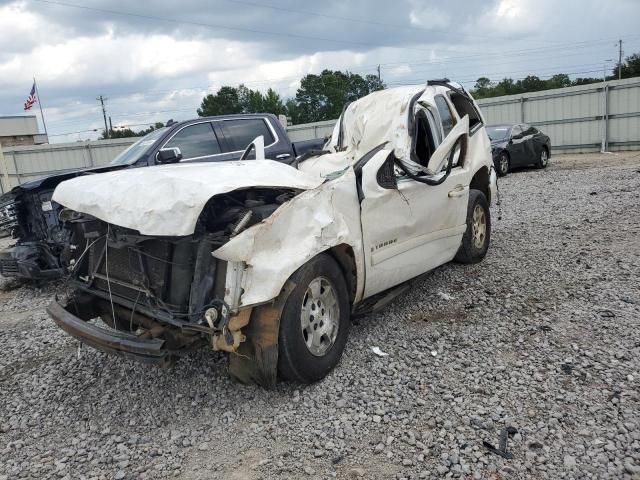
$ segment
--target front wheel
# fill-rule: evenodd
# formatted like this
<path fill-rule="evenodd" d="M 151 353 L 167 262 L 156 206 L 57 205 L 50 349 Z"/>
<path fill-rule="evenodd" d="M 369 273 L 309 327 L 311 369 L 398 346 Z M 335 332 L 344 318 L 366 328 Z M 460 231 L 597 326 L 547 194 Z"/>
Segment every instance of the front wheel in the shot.
<path fill-rule="evenodd" d="M 335 261 L 329 255 L 321 254 L 311 260 L 292 275 L 291 280 L 295 286 L 285 304 L 281 318 L 278 344 L 278 369 L 280 376 L 287 380 L 304 383 L 311 383 L 325 377 L 337 364 L 341 357 L 347 340 L 350 323 L 350 310 L 348 290 L 342 271 Z"/>
<path fill-rule="evenodd" d="M 469 195 L 469 199 L 466 223 L 467 228 L 463 236 L 462 242 L 454 260 L 460 263 L 471 264 L 480 262 L 485 256 L 489 247 L 491 230 L 490 211 L 488 202 L 484 194 L 480 190 L 471 189 Z"/>
<path fill-rule="evenodd" d="M 538 161 L 536 166 L 540 169 L 546 168 L 548 164 L 549 153 L 548 153 L 547 149 L 543 147 L 540 154 Z"/>
<path fill-rule="evenodd" d="M 510 169 L 510 160 L 508 154 L 505 152 L 500 153 L 496 167 L 496 171 L 499 177 L 506 176 Z"/>

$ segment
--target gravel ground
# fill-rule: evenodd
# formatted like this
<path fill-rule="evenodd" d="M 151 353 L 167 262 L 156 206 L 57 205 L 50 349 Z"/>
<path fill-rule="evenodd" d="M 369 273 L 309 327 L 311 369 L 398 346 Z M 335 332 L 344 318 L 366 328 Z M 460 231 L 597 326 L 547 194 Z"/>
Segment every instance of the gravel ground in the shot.
<path fill-rule="evenodd" d="M 61 286 L 53 285 L 41 290 L 4 281 L 0 301 L 0 480 L 19 478 L 181 479 L 386 478 L 640 478 L 640 281 L 640 153 L 553 157 L 549 169 L 517 171 L 501 180 L 502 220 L 495 207 L 492 245 L 485 261 L 475 266 L 447 265 L 413 282 L 411 289 L 381 313 L 362 318 L 354 325 L 342 364 L 323 381 L 311 386 L 280 384 L 274 392 L 237 384 L 227 378 L 224 356 L 203 351 L 186 358 L 172 369 L 163 370 L 111 357 L 79 345 L 55 327 L 42 309 Z M 509 460 L 489 451 L 482 442 L 498 447 L 500 434 L 506 426 L 518 430 L 508 441 Z M 371 350 L 374 345 L 390 355 L 378 358 Z"/>

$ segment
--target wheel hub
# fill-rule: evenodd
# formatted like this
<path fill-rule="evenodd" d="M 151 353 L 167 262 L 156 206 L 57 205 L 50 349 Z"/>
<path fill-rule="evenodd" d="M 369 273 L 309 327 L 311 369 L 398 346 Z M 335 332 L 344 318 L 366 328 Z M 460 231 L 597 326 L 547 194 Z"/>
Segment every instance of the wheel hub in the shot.
<path fill-rule="evenodd" d="M 323 356 L 334 344 L 338 333 L 339 321 L 339 307 L 335 290 L 326 277 L 318 277 L 311 281 L 303 297 L 300 320 L 303 339 L 310 353 L 315 356 Z"/>
<path fill-rule="evenodd" d="M 483 249 L 486 236 L 487 225 L 486 224 L 486 214 L 484 210 L 480 205 L 476 205 L 473 212 L 472 225 L 472 234 L 474 245 L 477 249 Z"/>
<path fill-rule="evenodd" d="M 502 173 L 506 173 L 508 170 L 508 160 L 506 156 L 504 155 L 503 154 L 500 158 L 500 165 L 501 171 Z"/>
<path fill-rule="evenodd" d="M 541 153 L 541 164 L 544 166 L 546 166 L 548 160 L 548 156 L 546 150 L 543 149 Z"/>

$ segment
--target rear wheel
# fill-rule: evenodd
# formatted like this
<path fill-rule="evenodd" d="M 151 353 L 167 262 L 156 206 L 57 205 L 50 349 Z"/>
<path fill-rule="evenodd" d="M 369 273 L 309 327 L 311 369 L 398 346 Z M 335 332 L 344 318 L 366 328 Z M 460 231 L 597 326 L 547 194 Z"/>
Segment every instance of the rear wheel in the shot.
<path fill-rule="evenodd" d="M 536 166 L 541 169 L 546 167 L 548 164 L 549 153 L 545 146 L 542 149 L 537 163 Z"/>
<path fill-rule="evenodd" d="M 491 226 L 489 204 L 484 194 L 480 190 L 471 189 L 469 195 L 469 199 L 466 224 L 467 228 L 463 236 L 462 243 L 458 251 L 454 260 L 461 263 L 471 264 L 480 262 L 486 255 L 490 242 Z"/>
<path fill-rule="evenodd" d="M 505 152 L 501 152 L 498 158 L 497 167 L 496 171 L 499 176 L 505 176 L 509 172 L 510 168 L 510 160 L 508 154 Z"/>
<path fill-rule="evenodd" d="M 280 321 L 278 369 L 280 374 L 284 379 L 303 383 L 310 383 L 325 377 L 339 362 L 347 340 L 350 323 L 350 307 L 347 286 L 341 270 L 335 261 L 329 255 L 321 254 L 310 261 L 295 272 L 290 280 L 296 285 L 286 302 Z"/>

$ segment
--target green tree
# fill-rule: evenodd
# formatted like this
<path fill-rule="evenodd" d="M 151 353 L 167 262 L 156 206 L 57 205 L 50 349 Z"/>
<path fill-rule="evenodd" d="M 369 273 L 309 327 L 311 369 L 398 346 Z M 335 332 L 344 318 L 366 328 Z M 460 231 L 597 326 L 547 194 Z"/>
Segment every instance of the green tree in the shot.
<path fill-rule="evenodd" d="M 203 98 L 201 105 L 197 112 L 199 116 L 210 116 L 243 113 L 261 113 L 286 114 L 287 110 L 282 99 L 275 90 L 269 88 L 266 94 L 262 94 L 259 90 L 252 90 L 242 84 L 237 87 L 224 86 L 214 95 L 209 94 Z"/>
<path fill-rule="evenodd" d="M 338 118 L 345 104 L 358 99 L 374 91 L 384 89 L 384 84 L 374 75 L 362 76 L 348 72 L 325 70 L 318 75 L 309 74 L 302 78 L 300 87 L 297 91 L 295 99 L 296 105 L 294 123 L 305 123 Z"/>
<path fill-rule="evenodd" d="M 622 78 L 629 78 L 633 77 L 640 76 L 640 53 L 637 53 L 630 56 L 626 57 L 622 64 L 622 68 L 621 73 Z M 620 64 L 618 63 L 614 69 L 612 77 L 616 80 L 618 77 L 618 71 Z"/>
<path fill-rule="evenodd" d="M 263 111 L 267 113 L 271 113 L 277 115 L 283 114 L 287 115 L 287 109 L 283 102 L 283 101 L 279 94 L 273 90 L 274 89 L 269 88 L 262 98 L 262 107 Z"/>
<path fill-rule="evenodd" d="M 571 80 L 567 74 L 554 74 L 550 79 L 546 80 L 546 89 L 553 88 L 562 88 L 571 86 L 572 84 Z"/>
<path fill-rule="evenodd" d="M 476 98 L 485 98 L 490 96 L 490 92 L 493 87 L 492 83 L 490 79 L 486 77 L 481 77 L 477 79 L 477 80 L 472 90 L 473 93 Z"/>
<path fill-rule="evenodd" d="M 585 85 L 595 83 L 602 82 L 602 78 L 593 78 L 589 77 L 583 78 L 580 77 L 573 80 L 572 83 L 573 86 Z"/>
<path fill-rule="evenodd" d="M 203 98 L 200 108 L 197 110 L 197 114 L 202 117 L 207 116 L 213 116 L 231 114 L 243 113 L 243 107 L 238 89 L 230 86 L 224 86 L 219 89 L 215 95 L 209 94 Z"/>
<path fill-rule="evenodd" d="M 103 139 L 112 138 L 110 139 L 119 138 L 142 137 L 155 130 L 160 128 L 164 128 L 165 124 L 161 122 L 156 122 L 155 124 L 148 127 L 139 131 L 133 131 L 130 127 L 110 129 L 109 132 L 109 137 L 107 137 L 105 130 L 102 130 L 100 139 Z"/>
<path fill-rule="evenodd" d="M 547 82 L 534 75 L 529 75 L 523 79 L 516 82 L 516 93 L 539 91 L 547 89 Z"/>

